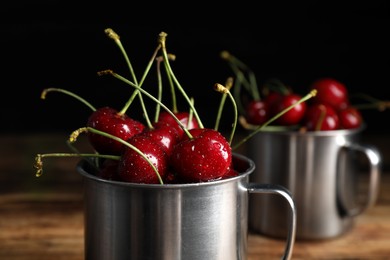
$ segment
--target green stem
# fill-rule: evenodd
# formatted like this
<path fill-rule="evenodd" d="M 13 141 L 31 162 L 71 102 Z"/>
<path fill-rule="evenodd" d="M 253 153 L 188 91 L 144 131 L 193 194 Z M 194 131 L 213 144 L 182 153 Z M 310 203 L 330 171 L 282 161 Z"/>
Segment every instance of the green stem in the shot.
<path fill-rule="evenodd" d="M 245 115 L 246 113 L 245 108 L 241 101 L 241 89 L 242 83 L 238 80 L 236 80 L 234 84 L 233 90 L 233 94 L 236 100 L 236 105 L 237 103 L 238 110 L 240 114 Z"/>
<path fill-rule="evenodd" d="M 363 93 L 358 93 L 354 94 L 351 94 L 351 99 L 354 98 L 360 98 L 368 101 L 371 103 L 359 104 L 355 104 L 352 106 L 359 110 L 368 109 L 378 109 L 379 111 L 383 111 L 389 108 L 390 108 L 390 101 L 384 100 L 380 100 L 378 99 Z"/>
<path fill-rule="evenodd" d="M 200 128 L 204 128 L 203 124 L 197 112 L 196 108 L 195 108 L 187 94 L 184 90 L 173 72 L 172 68 L 171 68 L 167 53 L 166 46 L 165 42 L 167 34 L 163 32 L 159 34 L 159 41 L 161 45 L 164 58 L 164 62 L 168 71 L 179 90 L 182 94 L 193 111 L 194 115 L 198 122 Z"/>
<path fill-rule="evenodd" d="M 214 85 L 215 90 L 219 92 L 229 96 L 232 102 L 234 107 L 235 115 L 232 129 L 231 134 L 229 140 L 229 142 L 230 146 L 234 137 L 235 132 L 238 119 L 238 113 L 236 104 L 234 98 L 230 92 L 229 89 L 217 83 L 217 84 Z"/>
<path fill-rule="evenodd" d="M 175 113 L 179 112 L 178 111 L 176 96 L 175 88 L 174 86 L 174 82 L 172 78 L 172 76 L 169 69 L 169 64 L 168 66 L 167 62 L 164 62 L 164 66 L 166 71 L 166 73 L 170 87 L 171 92 L 172 106 L 172 111 Z M 163 57 L 165 60 L 167 56 L 169 60 L 170 55 L 163 55 Z M 173 56 L 172 54 L 171 56 Z"/>
<path fill-rule="evenodd" d="M 86 153 L 88 154 L 81 153 L 83 154 L 77 153 L 50 153 L 48 154 L 40 154 L 36 155 L 35 160 L 34 167 L 36 170 L 36 177 L 40 177 L 42 175 L 43 171 L 43 163 L 42 159 L 46 157 L 89 157 L 102 158 L 118 160 L 121 158 L 119 156 L 109 155 L 104 155 L 93 153 L 92 154 Z"/>
<path fill-rule="evenodd" d="M 188 114 L 188 118 L 187 127 L 185 128 L 189 128 L 191 124 L 193 117 L 193 111 L 190 107 Z M 192 105 L 194 105 L 194 98 L 191 98 L 190 100 Z"/>
<path fill-rule="evenodd" d="M 226 96 L 225 94 L 221 96 L 221 98 L 219 106 L 215 123 L 214 130 L 218 131 L 219 130 L 219 126 L 223 110 L 227 95 Z M 234 78 L 230 77 L 226 80 L 225 86 L 226 84 L 226 88 L 230 90 L 233 84 L 233 79 Z"/>
<path fill-rule="evenodd" d="M 89 103 L 89 102 L 77 95 L 71 92 L 64 89 L 56 88 L 46 88 L 48 89 L 44 89 L 41 94 L 41 99 L 45 99 L 47 94 L 47 93 L 52 92 L 54 91 L 63 93 L 68 95 L 78 100 L 87 106 L 93 111 L 96 111 L 96 108 Z"/>
<path fill-rule="evenodd" d="M 157 98 L 161 103 L 162 99 L 162 84 L 161 67 L 161 62 L 163 61 L 162 57 L 157 57 L 156 60 L 157 79 L 158 83 L 158 94 Z M 160 110 L 160 106 L 158 102 L 156 105 L 156 108 L 154 122 L 156 122 L 159 120 Z"/>

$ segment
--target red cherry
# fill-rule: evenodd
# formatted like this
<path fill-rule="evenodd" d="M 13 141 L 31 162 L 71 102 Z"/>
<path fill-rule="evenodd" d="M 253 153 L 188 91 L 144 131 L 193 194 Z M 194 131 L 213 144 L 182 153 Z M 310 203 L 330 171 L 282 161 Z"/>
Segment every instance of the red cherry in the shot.
<path fill-rule="evenodd" d="M 363 121 L 363 118 L 359 110 L 353 107 L 350 106 L 345 108 L 338 111 L 338 113 L 340 121 L 340 128 L 345 129 L 352 129 L 357 128 L 361 126 Z"/>
<path fill-rule="evenodd" d="M 189 123 L 189 116 L 190 116 L 188 112 L 176 112 L 174 114 L 187 129 L 191 129 L 199 127 L 198 123 L 195 117 L 192 117 L 192 119 Z M 158 121 L 159 121 L 165 122 L 176 128 L 180 136 L 183 136 L 184 132 L 183 130 L 172 116 L 172 115 L 165 111 L 164 111 L 160 113 Z"/>
<path fill-rule="evenodd" d="M 346 86 L 342 83 L 332 78 L 321 78 L 312 83 L 310 89 L 317 89 L 317 94 L 312 100 L 314 103 L 327 104 L 331 106 L 337 110 L 344 108 L 349 104 L 348 92 Z"/>
<path fill-rule="evenodd" d="M 248 123 L 255 125 L 260 125 L 264 123 L 268 120 L 268 106 L 266 102 L 261 100 L 252 100 L 247 104 L 246 109 L 246 119 Z"/>
<path fill-rule="evenodd" d="M 176 144 L 172 153 L 170 163 L 175 172 L 182 178 L 191 182 L 198 182 L 214 180 L 223 176 L 229 169 L 232 159 L 232 150 L 228 142 L 221 133 L 213 129 L 202 129 L 202 131 L 196 130 L 196 134 L 193 135 L 193 138 L 182 141 Z"/>
<path fill-rule="evenodd" d="M 271 91 L 273 92 L 269 92 L 264 101 L 267 103 L 268 111 L 269 111 L 268 113 L 269 117 L 276 115 L 277 109 L 277 104 L 278 104 L 280 99 L 282 98 L 283 94 L 279 93 L 281 92 Z"/>
<path fill-rule="evenodd" d="M 103 107 L 93 112 L 89 117 L 87 122 L 87 126 L 115 136 L 120 138 L 126 141 L 133 136 L 142 132 L 145 127 L 142 123 L 131 118 L 126 115 L 122 115 L 118 113 L 115 109 L 108 107 Z M 93 133 L 89 133 L 88 137 L 91 144 L 97 152 L 103 154 L 120 155 L 124 149 L 124 145 L 112 139 Z"/>
<path fill-rule="evenodd" d="M 122 181 L 137 183 L 158 184 L 160 181 L 157 174 L 151 166 L 149 162 L 133 149 L 127 146 L 118 164 L 118 175 Z M 163 180 L 168 170 L 168 157 L 161 145 L 146 136 L 140 135 L 136 135 L 128 140 L 129 143 L 139 149 L 155 167 L 160 175 Z"/>
<path fill-rule="evenodd" d="M 303 98 L 299 95 L 294 93 L 290 93 L 286 95 L 285 95 L 280 98 L 279 99 L 275 105 L 275 112 L 274 110 L 275 115 L 280 112 L 294 104 L 296 105 L 290 110 L 278 118 L 277 118 L 275 122 L 280 125 L 288 126 L 291 125 L 299 124 L 303 118 L 305 114 L 307 106 L 305 102 L 299 103 L 301 104 L 296 104 L 300 99 L 302 99 Z"/>
<path fill-rule="evenodd" d="M 177 128 L 176 128 L 165 122 L 161 121 L 162 122 L 157 122 L 153 124 L 154 128 L 146 130 L 140 134 L 146 136 L 155 142 L 160 144 L 164 150 L 168 155 L 170 155 L 173 149 L 174 145 L 178 142 L 180 137 Z"/>
<path fill-rule="evenodd" d="M 304 121 L 305 128 L 309 131 L 317 131 L 334 130 L 339 129 L 340 124 L 338 115 L 336 111 L 332 106 L 325 104 L 320 104 L 316 103 L 318 104 L 313 104 L 308 106 Z"/>

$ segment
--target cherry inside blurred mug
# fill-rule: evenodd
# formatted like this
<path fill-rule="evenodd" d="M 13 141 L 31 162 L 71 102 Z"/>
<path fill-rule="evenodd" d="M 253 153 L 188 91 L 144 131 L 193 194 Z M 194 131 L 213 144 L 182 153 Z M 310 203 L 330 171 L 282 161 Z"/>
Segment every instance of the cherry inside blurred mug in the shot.
<path fill-rule="evenodd" d="M 249 182 L 249 176 L 255 168 L 253 161 L 243 155 L 233 154 L 233 167 L 240 175 L 233 177 L 209 182 L 180 184 L 142 184 L 105 180 L 95 176 L 93 167 L 84 160 L 79 163 L 77 169 L 84 179 L 84 197 L 85 259 L 102 260 L 142 259 L 165 260 L 191 260 L 195 259 L 204 260 L 247 260 L 248 216 L 249 193 L 255 196 L 263 196 L 269 194 L 277 195 L 287 204 L 289 209 L 282 218 L 286 223 L 287 230 L 285 237 L 286 241 L 285 251 L 281 253 L 282 259 L 290 259 L 295 239 L 296 221 L 296 215 L 295 204 L 289 191 L 280 185 L 258 184 Z"/>
<path fill-rule="evenodd" d="M 247 142 L 245 154 L 253 160 L 256 166 L 254 173 L 250 177 L 251 182 L 278 184 L 287 188 L 293 196 L 297 209 L 297 222 L 296 239 L 326 239 L 341 236 L 353 227 L 354 219 L 375 203 L 378 193 L 381 168 L 381 155 L 376 147 L 361 142 L 361 135 L 365 125 L 360 128 L 344 130 L 302 132 L 296 131 L 260 131 Z M 275 237 L 281 237 L 285 236 L 287 228 L 284 216 L 288 209 L 287 205 L 277 197 L 270 195 L 250 196 L 249 211 L 249 226 L 252 231 Z M 361 179 L 359 174 L 368 174 L 368 183 L 362 183 Z M 367 189 L 363 192 L 358 186 L 366 185 Z M 363 202 L 357 199 L 363 197 Z"/>

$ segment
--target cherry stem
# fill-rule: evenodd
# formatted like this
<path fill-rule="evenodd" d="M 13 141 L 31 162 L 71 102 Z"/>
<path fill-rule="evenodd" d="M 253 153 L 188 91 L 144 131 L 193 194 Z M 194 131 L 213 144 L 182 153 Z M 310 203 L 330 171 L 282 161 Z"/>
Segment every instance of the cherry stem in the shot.
<path fill-rule="evenodd" d="M 52 92 L 60 92 L 68 95 L 78 100 L 87 106 L 93 111 L 96 111 L 96 108 L 87 101 L 79 96 L 71 92 L 64 89 L 58 88 L 47 88 L 43 90 L 41 94 L 41 99 L 46 99 L 46 97 L 47 93 Z"/>
<path fill-rule="evenodd" d="M 80 153 L 50 153 L 48 154 L 37 154 L 35 158 L 35 162 L 33 167 L 36 169 L 36 177 L 40 177 L 42 175 L 43 171 L 43 161 L 42 159 L 46 157 L 89 157 L 102 158 L 118 160 L 120 159 L 120 156 L 110 155 L 104 155 L 93 153 L 92 154 L 86 153 L 88 154 Z"/>
<path fill-rule="evenodd" d="M 279 131 L 277 132 L 283 131 L 287 131 L 296 130 L 297 127 L 295 126 L 274 125 L 273 125 L 269 125 L 265 127 L 267 131 Z M 258 126 L 259 125 L 255 125 L 248 123 L 245 117 L 245 116 L 240 115 L 238 120 L 239 120 L 240 125 L 244 128 L 248 130 L 256 130 Z"/>
<path fill-rule="evenodd" d="M 319 104 L 319 108 L 321 112 L 319 118 L 319 119 L 316 125 L 315 126 L 315 131 L 320 131 L 326 115 L 326 108 L 323 104 Z"/>
<path fill-rule="evenodd" d="M 238 119 L 238 112 L 236 104 L 234 98 L 230 92 L 229 89 L 218 83 L 217 82 L 214 86 L 214 89 L 219 92 L 225 94 L 227 94 L 230 98 L 234 106 L 235 115 L 232 129 L 231 134 L 229 140 L 229 144 L 230 146 L 234 137 L 235 132 Z"/>
<path fill-rule="evenodd" d="M 368 109 L 378 109 L 379 111 L 383 111 L 389 108 L 390 108 L 390 101 L 383 101 L 363 93 L 358 93 L 351 95 L 351 98 L 355 97 L 359 97 L 369 101 L 371 103 L 361 104 L 355 104 L 352 106 L 359 110 Z"/>
<path fill-rule="evenodd" d="M 204 128 L 203 124 L 195 108 L 187 94 L 184 90 L 173 72 L 172 68 L 171 68 L 166 48 L 166 39 L 167 35 L 164 31 L 159 34 L 159 41 L 161 45 L 164 59 L 164 63 L 168 71 L 179 90 L 182 94 L 193 111 L 194 115 L 198 122 L 200 128 Z"/>
<path fill-rule="evenodd" d="M 380 101 L 376 103 L 366 104 L 355 104 L 352 106 L 359 110 L 370 109 L 378 109 L 379 111 L 383 111 L 390 108 L 390 101 Z"/>
<path fill-rule="evenodd" d="M 114 41 L 121 51 L 124 57 L 130 71 L 130 73 L 132 77 L 135 84 L 138 84 L 136 76 L 133 68 L 129 58 L 120 40 L 120 36 L 110 28 L 106 28 L 105 31 L 106 35 Z"/>
<path fill-rule="evenodd" d="M 265 124 L 260 125 L 253 131 L 239 142 L 232 147 L 232 151 L 236 149 L 251 138 L 256 134 L 262 130 L 268 125 L 275 121 L 278 118 L 289 111 L 290 110 L 297 105 L 304 102 L 313 97 L 317 94 L 317 90 L 315 89 L 313 89 L 306 95 L 300 99 L 300 100 L 286 108 L 264 123 Z"/>
<path fill-rule="evenodd" d="M 227 61 L 228 61 L 231 68 L 236 75 L 237 79 L 242 82 L 244 86 L 251 95 L 254 100 L 259 100 L 261 99 L 256 79 L 254 72 L 244 63 L 236 57 L 227 51 L 222 51 L 221 53 L 221 57 Z M 244 74 L 241 70 L 245 71 L 246 72 L 249 79 L 246 78 Z"/>
<path fill-rule="evenodd" d="M 233 94 L 236 98 L 236 102 L 238 109 L 238 111 L 242 114 L 246 114 L 246 111 L 244 106 L 241 101 L 241 95 L 240 97 L 241 91 L 242 81 L 238 80 L 236 80 L 234 84 L 233 90 Z"/>
<path fill-rule="evenodd" d="M 290 91 L 288 87 L 279 79 L 275 78 L 271 78 L 265 82 L 263 89 L 265 93 L 263 94 L 268 95 L 271 90 L 283 94 L 281 95 L 286 95 L 290 93 Z"/>
<path fill-rule="evenodd" d="M 161 66 L 161 62 L 165 61 L 163 60 L 165 59 L 161 56 L 160 56 L 156 58 L 157 68 L 158 89 L 158 100 L 161 101 L 162 99 L 162 85 Z M 175 91 L 173 87 L 171 82 L 171 91 L 173 103 L 173 107 L 172 112 L 175 113 L 177 112 L 177 109 Z M 154 122 L 157 122 L 159 118 L 160 110 L 160 106 L 157 102 L 156 109 L 156 110 Z M 171 54 L 167 56 L 169 59 L 174 60 L 176 59 L 176 56 Z M 167 72 L 168 77 L 170 82 L 172 81 L 170 76 Z"/>
<path fill-rule="evenodd" d="M 193 117 L 193 111 L 190 107 L 188 114 L 188 118 L 187 127 L 188 129 L 192 121 Z M 194 98 L 191 98 L 190 100 L 192 105 L 194 105 Z"/>
<path fill-rule="evenodd" d="M 139 84 L 135 75 L 133 68 L 126 52 L 120 40 L 120 38 L 118 34 L 114 32 L 111 28 L 107 28 L 104 32 L 108 35 L 107 36 L 114 40 L 114 41 L 120 49 L 125 59 L 135 84 L 140 86 L 141 87 L 152 65 L 157 54 L 161 47 L 161 45 L 158 45 L 154 52 L 152 57 L 149 62 L 147 66 Z M 135 90 L 120 112 L 117 114 L 121 115 L 125 114 L 132 103 L 136 95 L 137 96 L 138 95 L 142 109 L 143 112 L 148 126 L 151 127 L 152 125 L 149 118 L 142 96 L 139 92 L 138 90 Z"/>
<path fill-rule="evenodd" d="M 168 65 L 164 61 L 164 65 L 166 72 L 166 73 L 170 87 L 171 92 L 172 106 L 172 110 L 175 114 L 176 113 L 178 112 L 176 96 L 176 90 L 175 92 L 174 82 L 171 74 L 169 71 Z M 168 60 L 171 56 L 175 57 L 176 56 L 167 54 Z M 163 54 L 163 61 L 165 57 Z M 173 61 L 175 59 L 174 57 Z"/>
<path fill-rule="evenodd" d="M 221 97 L 220 104 L 218 110 L 215 124 L 214 129 L 214 130 L 218 131 L 219 130 L 219 126 L 223 110 L 227 95 L 222 95 Z M 225 87 L 230 90 L 232 88 L 233 84 L 233 79 L 234 78 L 230 77 L 226 80 L 225 85 Z"/>
<path fill-rule="evenodd" d="M 186 126 L 184 126 L 182 122 L 177 118 L 173 112 L 160 101 L 157 99 L 152 95 L 143 89 L 136 85 L 132 82 L 120 75 L 116 73 L 115 73 L 111 70 L 104 70 L 106 71 L 102 71 L 98 72 L 98 75 L 104 75 L 108 74 L 113 76 L 118 79 L 133 87 L 137 89 L 157 103 L 171 115 L 183 130 L 187 135 L 188 137 L 192 139 L 193 137 L 188 130 Z"/>
<path fill-rule="evenodd" d="M 132 149 L 139 154 L 142 158 L 146 160 L 153 169 L 155 172 L 159 180 L 160 184 L 163 184 L 163 181 L 158 171 L 154 165 L 143 152 L 136 147 L 118 137 L 105 132 L 100 131 L 91 127 L 85 127 L 75 130 L 70 136 L 69 141 L 72 143 L 76 141 L 78 136 L 82 133 L 90 132 L 92 133 L 101 135 L 105 137 L 110 138 Z"/>
<path fill-rule="evenodd" d="M 73 153 L 81 154 L 77 148 L 68 140 L 66 142 L 67 145 Z M 92 165 L 97 166 L 98 162 L 99 161 L 94 161 L 96 162 L 92 161 L 89 157 L 86 157 L 85 160 L 87 161 Z M 96 151 L 95 154 L 97 154 Z"/>
<path fill-rule="evenodd" d="M 156 58 L 156 68 L 157 72 L 158 90 L 158 94 L 157 98 L 161 103 L 162 99 L 162 84 L 161 67 L 161 63 L 163 60 L 163 58 L 161 56 Z M 160 110 L 160 106 L 158 102 L 156 105 L 156 110 L 155 115 L 154 122 L 158 122 L 159 118 Z"/>

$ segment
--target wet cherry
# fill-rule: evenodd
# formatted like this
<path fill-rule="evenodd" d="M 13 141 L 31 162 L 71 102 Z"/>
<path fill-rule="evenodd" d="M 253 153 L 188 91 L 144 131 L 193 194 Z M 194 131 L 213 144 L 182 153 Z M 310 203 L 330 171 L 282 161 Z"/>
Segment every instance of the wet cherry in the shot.
<path fill-rule="evenodd" d="M 124 114 L 123 115 L 119 114 L 117 110 L 109 107 L 102 107 L 93 112 L 89 117 L 87 121 L 87 126 L 113 135 L 118 137 L 125 141 L 136 134 L 140 133 L 144 130 L 145 126 L 140 122 L 131 118 Z M 119 155 L 123 152 L 124 148 L 123 144 L 116 141 L 103 136 L 92 133 L 88 133 L 88 137 L 91 144 L 95 149 L 98 152 L 102 154 L 108 154 Z"/>
<path fill-rule="evenodd" d="M 363 121 L 362 115 L 361 114 L 359 110 L 354 107 L 350 106 L 347 107 L 338 111 L 338 115 L 340 120 L 340 128 L 345 129 L 351 129 L 358 128 L 362 125 Z"/>
<path fill-rule="evenodd" d="M 320 78 L 313 82 L 310 88 L 313 89 L 317 89 L 318 93 L 312 100 L 313 102 L 321 104 L 327 104 L 331 106 L 337 110 L 344 108 L 349 105 L 348 91 L 345 85 L 339 81 L 332 78 Z"/>
<path fill-rule="evenodd" d="M 179 112 L 173 113 L 187 129 L 199 128 L 199 125 L 195 117 L 192 117 L 191 121 L 189 121 L 190 119 L 190 114 L 187 112 L 181 111 L 183 112 Z M 180 136 L 183 136 L 184 132 L 183 130 L 175 120 L 168 112 L 164 111 L 160 113 L 158 121 L 167 123 L 172 126 L 176 128 Z"/>
<path fill-rule="evenodd" d="M 126 148 L 121 157 L 118 168 L 118 174 L 121 180 L 127 182 L 138 183 L 159 184 L 160 180 L 156 172 L 149 163 L 149 162 L 153 164 L 161 178 L 164 179 L 168 169 L 168 156 L 160 144 L 143 135 L 135 135 L 127 141 L 129 143 L 140 150 L 146 157 L 149 161 L 145 160 L 138 152 L 130 148 Z"/>
<path fill-rule="evenodd" d="M 279 117 L 276 121 L 277 124 L 287 126 L 299 124 L 303 118 L 306 112 L 306 107 L 307 107 L 306 103 L 303 102 L 299 104 L 295 104 L 303 97 L 295 93 L 291 93 L 282 96 L 276 101 L 275 105 L 275 109 L 272 113 L 276 114 L 293 105 L 294 105 L 294 107 L 286 113 Z"/>
<path fill-rule="evenodd" d="M 246 109 L 246 113 L 245 117 L 248 123 L 255 125 L 260 125 L 264 123 L 268 118 L 269 110 L 268 112 L 268 107 L 267 103 L 261 100 L 252 100 L 247 104 Z"/>
<path fill-rule="evenodd" d="M 229 143 L 221 133 L 215 130 L 205 128 L 196 132 L 193 137 L 178 143 L 173 150 L 170 161 L 173 170 L 184 179 L 190 182 L 197 182 L 208 181 L 222 177 L 228 170 L 231 164 L 232 158 L 232 150 Z"/>

